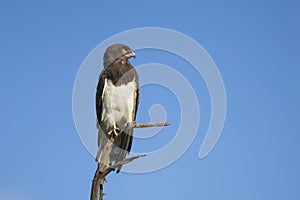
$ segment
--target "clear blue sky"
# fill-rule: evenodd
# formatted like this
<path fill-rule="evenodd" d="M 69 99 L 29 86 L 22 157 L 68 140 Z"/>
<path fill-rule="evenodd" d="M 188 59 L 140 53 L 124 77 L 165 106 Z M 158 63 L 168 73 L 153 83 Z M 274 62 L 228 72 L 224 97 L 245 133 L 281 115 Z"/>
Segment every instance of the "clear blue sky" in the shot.
<path fill-rule="evenodd" d="M 92 156 L 86 151 L 77 134 L 72 115 L 72 91 L 76 73 L 87 54 L 102 41 L 114 34 L 133 28 L 148 26 L 156 26 L 174 29 L 192 37 L 204 47 L 215 61 L 222 75 L 227 93 L 227 115 L 225 127 L 218 143 L 209 156 L 202 160 L 198 160 L 198 153 L 209 118 L 209 109 L 203 106 L 203 124 L 191 148 L 178 160 L 172 165 L 157 172 L 136 175 L 123 173 L 109 175 L 105 190 L 108 194 L 105 200 L 128 199 L 203 199 L 207 200 L 232 199 L 258 199 L 265 200 L 300 199 L 299 185 L 300 175 L 299 144 L 300 100 L 299 79 L 300 69 L 299 46 L 300 25 L 299 2 L 290 0 L 242 1 L 156 1 L 102 1 L 17 1 L 5 0 L 0 3 L 1 38 L 0 59 L 1 65 L 0 94 L 1 99 L 0 110 L 1 131 L 0 138 L 0 200 L 79 199 L 89 199 L 91 182 L 96 165 Z M 155 88 L 145 88 L 137 120 L 144 121 L 149 101 L 146 100 Z M 163 60 L 168 63 L 172 62 L 168 56 L 148 53 L 142 54 L 147 62 Z M 168 131 L 176 129 L 178 122 L 176 116 L 172 115 L 167 119 L 175 124 Z M 144 142 L 143 146 L 148 149 L 155 149 L 156 142 Z M 203 93 L 203 100 L 209 105 L 209 97 Z M 166 134 L 162 141 L 167 142 L 170 136 Z M 142 61 L 137 58 L 135 62 L 142 65 Z M 187 76 L 193 77 L 191 72 L 187 72 Z M 140 147 L 137 141 L 133 146 Z M 205 88 L 202 84 L 198 89 Z"/>

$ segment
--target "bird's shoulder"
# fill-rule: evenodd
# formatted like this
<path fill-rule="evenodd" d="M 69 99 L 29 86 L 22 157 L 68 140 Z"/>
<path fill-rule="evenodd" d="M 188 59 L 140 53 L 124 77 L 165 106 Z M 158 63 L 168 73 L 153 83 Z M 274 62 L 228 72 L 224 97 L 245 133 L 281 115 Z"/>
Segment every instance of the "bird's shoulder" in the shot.
<path fill-rule="evenodd" d="M 127 61 L 120 59 L 118 59 L 115 61 L 105 68 L 104 68 L 99 77 L 99 81 L 101 82 L 105 82 L 105 79 L 108 79 L 112 81 L 114 85 L 119 86 L 117 85 L 126 84 L 131 81 L 135 78 L 137 79 L 137 73 L 135 69 L 131 64 L 129 61 Z"/>

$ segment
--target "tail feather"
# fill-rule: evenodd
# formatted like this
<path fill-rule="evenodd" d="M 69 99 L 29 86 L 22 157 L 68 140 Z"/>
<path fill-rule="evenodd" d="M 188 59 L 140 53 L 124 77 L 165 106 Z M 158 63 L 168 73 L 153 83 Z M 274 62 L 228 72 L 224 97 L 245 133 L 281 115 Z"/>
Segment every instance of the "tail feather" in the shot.
<path fill-rule="evenodd" d="M 102 154 L 106 144 L 107 144 L 108 140 L 108 139 L 107 135 L 103 133 L 103 132 L 100 127 L 98 133 L 98 150 L 96 158 L 96 163 L 97 161 L 100 165 L 102 163 L 103 167 L 102 165 L 103 170 L 107 168 L 107 167 L 117 163 L 118 162 L 123 160 L 126 158 L 126 154 L 128 154 L 131 148 L 133 139 L 132 136 L 133 129 L 128 130 L 127 133 L 124 131 L 118 135 L 115 139 L 110 152 L 109 157 L 110 158 L 103 158 Z M 119 173 L 122 167 L 122 165 L 116 168 L 116 173 Z"/>

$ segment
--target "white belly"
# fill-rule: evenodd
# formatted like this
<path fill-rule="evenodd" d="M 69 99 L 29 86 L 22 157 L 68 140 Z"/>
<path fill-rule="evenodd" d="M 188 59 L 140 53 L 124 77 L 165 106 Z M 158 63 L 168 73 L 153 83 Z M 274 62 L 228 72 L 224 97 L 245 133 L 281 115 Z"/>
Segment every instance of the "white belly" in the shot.
<path fill-rule="evenodd" d="M 129 123 L 133 123 L 133 119 L 134 105 L 136 98 L 136 85 L 134 80 L 125 85 L 121 85 L 116 87 L 111 80 L 105 79 L 105 83 L 103 91 L 102 100 L 102 113 L 101 120 L 104 127 L 103 127 L 106 131 L 110 131 L 118 126 L 121 130 L 125 128 L 123 127 Z"/>

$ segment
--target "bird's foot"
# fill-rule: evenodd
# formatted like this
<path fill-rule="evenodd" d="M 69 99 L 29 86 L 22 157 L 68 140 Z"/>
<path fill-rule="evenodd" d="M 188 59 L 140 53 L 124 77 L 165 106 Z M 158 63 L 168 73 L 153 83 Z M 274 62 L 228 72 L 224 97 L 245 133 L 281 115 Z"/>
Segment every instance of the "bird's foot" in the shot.
<path fill-rule="evenodd" d="M 119 128 L 117 127 L 113 130 L 112 131 L 112 136 L 113 138 L 117 138 L 122 132 L 123 131 Z"/>

